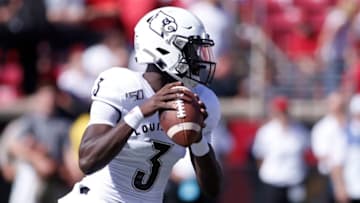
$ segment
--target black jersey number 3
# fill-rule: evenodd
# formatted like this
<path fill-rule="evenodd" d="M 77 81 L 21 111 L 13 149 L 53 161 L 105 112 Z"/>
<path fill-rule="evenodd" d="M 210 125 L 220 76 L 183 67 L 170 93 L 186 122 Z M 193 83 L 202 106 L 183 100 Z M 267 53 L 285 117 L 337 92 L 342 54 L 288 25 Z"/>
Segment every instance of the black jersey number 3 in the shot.
<path fill-rule="evenodd" d="M 135 172 L 135 175 L 133 180 L 133 184 L 135 188 L 145 191 L 151 188 L 155 181 L 159 172 L 159 168 L 161 167 L 160 157 L 164 155 L 170 148 L 171 146 L 167 144 L 153 141 L 153 148 L 158 152 L 152 156 L 149 160 L 151 164 L 150 173 L 149 177 L 148 177 L 147 181 L 144 182 L 144 180 L 145 172 L 139 169 Z"/>
<path fill-rule="evenodd" d="M 103 78 L 99 78 L 99 81 L 97 82 L 97 86 L 94 88 L 92 94 L 93 92 L 93 96 L 97 96 L 98 93 L 100 88 L 100 84 L 104 79 Z"/>

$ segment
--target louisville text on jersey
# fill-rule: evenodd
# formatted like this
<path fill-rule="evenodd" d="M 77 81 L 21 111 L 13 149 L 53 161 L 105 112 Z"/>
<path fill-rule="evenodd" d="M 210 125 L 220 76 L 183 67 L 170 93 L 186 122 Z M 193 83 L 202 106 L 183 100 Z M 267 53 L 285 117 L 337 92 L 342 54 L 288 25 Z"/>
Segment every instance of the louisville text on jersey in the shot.
<path fill-rule="evenodd" d="M 150 123 L 139 126 L 138 129 L 134 130 L 134 134 L 137 136 L 141 134 L 144 134 L 157 131 L 163 131 L 163 129 L 161 127 L 159 122 L 155 123 Z"/>

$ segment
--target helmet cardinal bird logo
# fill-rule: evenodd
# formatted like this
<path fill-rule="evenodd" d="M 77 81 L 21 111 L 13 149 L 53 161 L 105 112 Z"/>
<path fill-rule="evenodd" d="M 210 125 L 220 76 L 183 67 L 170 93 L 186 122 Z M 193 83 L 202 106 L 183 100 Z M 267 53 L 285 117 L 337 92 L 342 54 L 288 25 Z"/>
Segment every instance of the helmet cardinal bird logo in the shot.
<path fill-rule="evenodd" d="M 152 30 L 163 38 L 168 35 L 168 34 L 176 31 L 178 27 L 176 23 L 174 18 L 168 15 L 161 11 L 159 11 L 159 12 L 148 20 L 149 26 L 150 24 L 150 29 Z"/>

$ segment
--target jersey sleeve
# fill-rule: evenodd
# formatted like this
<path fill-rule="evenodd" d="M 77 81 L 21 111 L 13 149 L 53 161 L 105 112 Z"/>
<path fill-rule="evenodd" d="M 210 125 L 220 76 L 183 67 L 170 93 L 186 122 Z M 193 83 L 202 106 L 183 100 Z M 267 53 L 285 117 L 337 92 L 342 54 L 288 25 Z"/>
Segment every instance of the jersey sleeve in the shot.
<path fill-rule="evenodd" d="M 121 118 L 123 114 L 124 115 L 128 113 L 130 104 L 126 97 L 126 92 L 131 90 L 132 88 L 136 88 L 136 79 L 131 71 L 126 68 L 115 67 L 105 71 L 101 73 L 95 81 L 92 90 L 92 103 L 90 113 L 90 119 L 89 124 L 101 123 L 110 125 L 114 126 Z"/>
<path fill-rule="evenodd" d="M 90 111 L 90 118 L 88 124 L 88 125 L 97 124 L 104 124 L 112 126 L 115 126 L 121 118 L 121 112 L 117 111 L 114 107 L 106 103 L 99 101 L 94 100 L 92 103 Z"/>

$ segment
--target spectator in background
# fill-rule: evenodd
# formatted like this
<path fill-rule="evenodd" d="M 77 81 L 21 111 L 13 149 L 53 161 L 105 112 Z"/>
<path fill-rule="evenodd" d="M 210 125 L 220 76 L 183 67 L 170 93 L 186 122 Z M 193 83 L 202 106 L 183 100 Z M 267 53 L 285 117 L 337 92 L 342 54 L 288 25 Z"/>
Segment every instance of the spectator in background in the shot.
<path fill-rule="evenodd" d="M 113 30 L 121 28 L 120 21 L 118 17 L 118 12 L 117 0 L 45 0 L 47 19 L 51 25 L 50 39 L 53 47 L 56 51 L 68 52 L 68 48 L 76 44 L 81 44 L 85 46 L 91 46 L 96 43 L 100 43 L 106 37 L 107 33 L 113 33 Z"/>
<path fill-rule="evenodd" d="M 20 62 L 23 69 L 24 80 L 23 87 L 24 93 L 31 93 L 36 90 L 37 72 L 36 67 L 37 53 L 36 48 L 40 40 L 46 38 L 46 33 L 48 30 L 48 24 L 46 20 L 45 7 L 43 0 L 32 1 L 24 0 L 8 0 L 6 1 L 2 0 L 0 3 L 0 47 L 5 49 L 14 48 L 18 50 Z"/>
<path fill-rule="evenodd" d="M 0 165 L 1 173 L 5 180 L 11 183 L 14 179 L 15 175 L 16 161 L 12 155 L 11 155 L 9 147 L 11 143 L 19 137 L 22 131 L 23 125 L 24 127 L 24 119 L 19 118 L 9 122 L 5 127 L 1 134 L 0 145 Z"/>
<path fill-rule="evenodd" d="M 82 58 L 82 65 L 84 69 L 91 77 L 95 77 L 101 72 L 110 67 L 114 66 L 118 66 L 125 67 L 128 63 L 128 54 L 126 45 L 125 40 L 121 31 L 115 28 L 110 30 L 103 34 L 102 39 L 100 42 L 89 47 L 84 51 Z"/>
<path fill-rule="evenodd" d="M 291 16 L 296 19 L 294 21 L 294 25 L 287 37 L 283 37 L 292 43 L 286 43 L 285 50 L 294 67 L 293 68 L 293 79 L 288 82 L 294 85 L 294 90 L 291 90 L 291 95 L 301 98 L 315 98 L 319 96 L 323 96 L 322 91 L 323 84 L 320 82 L 322 78 L 319 78 L 320 73 L 318 62 L 315 56 L 317 45 L 317 40 L 318 34 L 315 25 L 312 24 L 310 17 L 308 17 L 306 12 L 301 9 L 297 9 L 293 8 L 293 10 L 287 12 L 295 13 Z M 282 77 L 289 78 L 289 76 L 283 73 Z M 282 84 L 288 87 L 290 85 Z"/>
<path fill-rule="evenodd" d="M 75 117 L 87 111 L 90 104 L 91 90 L 93 84 L 98 74 L 108 68 L 115 66 L 125 66 L 128 62 L 128 54 L 122 33 L 118 29 L 114 29 L 104 34 L 102 41 L 89 47 L 84 50 L 82 46 L 75 45 L 71 50 L 68 61 L 63 67 L 63 69 L 58 78 L 57 83 L 60 89 L 69 94 L 71 103 L 65 109 L 69 109 Z"/>
<path fill-rule="evenodd" d="M 45 0 L 47 20 L 52 23 L 70 24 L 78 24 L 82 22 L 84 18 L 85 11 L 85 7 L 84 0 Z"/>
<path fill-rule="evenodd" d="M 344 72 L 346 67 L 345 60 L 345 56 L 347 49 L 349 45 L 349 39 L 351 28 L 352 23 L 359 9 L 359 2 L 356 0 L 340 0 L 337 4 L 328 14 L 326 18 L 321 32 L 319 37 L 318 52 L 319 50 L 320 61 L 323 65 L 324 71 L 324 82 L 326 90 L 326 93 L 330 93 L 338 88 L 342 76 Z"/>
<path fill-rule="evenodd" d="M 21 119 L 16 119 L 14 120 L 9 122 L 1 133 L 0 140 L 0 179 L 5 181 L 4 182 L 0 181 L 0 189 L 1 193 L 0 198 L 0 202 L 8 202 L 11 187 L 11 183 L 14 181 L 16 169 L 16 161 L 12 155 L 10 153 L 9 146 L 10 144 L 20 134 L 22 127 L 22 123 Z M 23 195 L 27 195 L 27 190 Z"/>
<path fill-rule="evenodd" d="M 275 97 L 271 103 L 271 119 L 266 123 L 260 127 L 256 134 L 252 150 L 258 164 L 259 170 L 259 177 L 263 184 L 263 198 L 262 202 L 272 203 L 293 202 L 302 202 L 305 198 L 305 191 L 303 186 L 306 176 L 305 154 L 308 144 L 308 132 L 303 126 L 290 118 L 288 102 L 285 97 Z"/>
<path fill-rule="evenodd" d="M 120 25 L 120 21 L 118 17 L 120 7 L 118 5 L 118 0 L 84 0 L 86 4 L 86 11 L 85 20 L 88 27 L 97 32 L 103 32 L 119 26 Z"/>
<path fill-rule="evenodd" d="M 26 202 L 31 203 L 51 203 L 56 202 L 57 198 L 67 192 L 72 184 L 80 178 L 73 176 L 73 172 L 74 166 L 66 165 L 74 162 L 67 159 L 71 158 L 68 154 L 68 137 L 69 121 L 56 115 L 55 106 L 56 93 L 54 88 L 49 86 L 43 86 L 37 91 L 32 102 L 32 112 L 21 117 L 21 131 L 9 144 L 9 152 L 16 160 L 16 171 L 13 185 L 10 197 L 10 203 L 22 203 Z"/>
<path fill-rule="evenodd" d="M 89 91 L 91 88 L 94 78 L 89 75 L 84 69 L 82 62 L 83 55 L 84 51 L 84 47 L 75 45 L 70 49 L 68 60 L 61 68 L 61 70 L 57 79 L 57 85 L 62 91 L 66 93 L 65 95 L 68 99 L 68 103 L 62 101 L 62 105 L 64 105 L 64 109 L 68 109 L 74 117 L 83 112 L 87 111 L 89 105 L 90 97 Z"/>
<path fill-rule="evenodd" d="M 360 203 L 360 183 L 359 185 L 360 177 L 360 94 L 355 94 L 352 98 L 350 102 L 349 109 L 350 118 L 346 127 L 345 133 L 346 135 L 345 139 L 344 139 L 343 162 L 342 168 L 339 170 L 343 170 L 343 179 L 345 188 L 347 195 L 347 200 L 342 202 Z M 336 143 L 336 144 L 341 146 L 342 142 Z M 333 180 L 334 183 L 337 180 Z"/>
<path fill-rule="evenodd" d="M 46 8 L 46 18 L 49 23 L 49 28 L 47 37 L 51 45 L 51 49 L 57 54 L 64 54 L 68 52 L 68 48 L 74 44 L 81 43 L 87 46 L 91 45 L 99 40 L 99 34 L 88 24 L 93 20 L 93 16 L 91 13 L 92 9 L 88 5 L 86 0 L 44 0 Z M 104 31 L 100 28 L 99 30 Z"/>
<path fill-rule="evenodd" d="M 342 87 L 341 87 L 348 95 L 345 96 L 349 97 L 354 94 L 359 93 L 360 93 L 360 13 L 358 12 L 353 22 L 352 27 L 351 39 L 350 44 L 348 56 L 348 61 L 347 61 L 349 65 L 348 69 L 346 71 L 342 81 Z"/>
<path fill-rule="evenodd" d="M 321 175 L 329 176 L 332 181 L 332 186 L 330 187 L 331 182 L 328 179 L 328 188 L 324 190 L 326 192 L 325 202 L 331 202 L 335 199 L 340 202 L 345 202 L 347 198 L 344 182 L 342 176 L 341 166 L 343 150 L 339 143 L 342 143 L 345 136 L 344 131 L 346 120 L 346 103 L 345 98 L 340 92 L 332 92 L 327 99 L 327 105 L 328 107 L 326 115 L 314 125 L 311 133 L 312 147 L 313 152 L 318 161 L 318 169 Z M 331 194 L 331 188 L 333 189 L 334 195 Z"/>
<path fill-rule="evenodd" d="M 18 52 L 14 49 L 10 50 L 8 50 L 4 55 L 4 62 L 2 63 L 0 62 L 0 104 L 4 106 L 11 104 L 21 98 L 23 94 L 22 88 L 23 80 L 23 71 L 21 66 L 19 60 Z M 1 52 L 0 54 L 0 59 L 1 61 Z"/>

